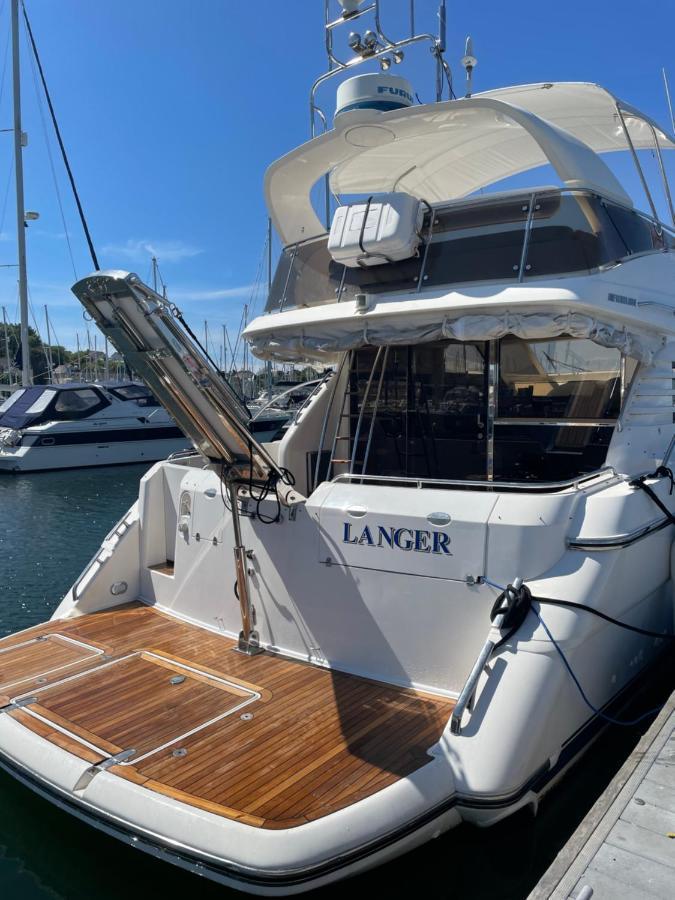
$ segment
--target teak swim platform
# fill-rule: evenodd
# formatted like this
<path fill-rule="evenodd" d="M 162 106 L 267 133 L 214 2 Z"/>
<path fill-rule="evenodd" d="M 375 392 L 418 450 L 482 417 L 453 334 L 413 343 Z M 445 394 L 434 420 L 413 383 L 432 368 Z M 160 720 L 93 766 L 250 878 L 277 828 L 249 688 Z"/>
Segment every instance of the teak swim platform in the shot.
<path fill-rule="evenodd" d="M 44 624 L 0 642 L 0 702 L 6 713 L 46 740 L 111 773 L 188 804 L 261 828 L 289 828 L 317 819 L 372 795 L 429 762 L 428 749 L 438 741 L 455 701 L 328 670 L 268 653 L 252 657 L 236 652 L 234 640 L 184 622 L 140 603 L 127 607 Z"/>

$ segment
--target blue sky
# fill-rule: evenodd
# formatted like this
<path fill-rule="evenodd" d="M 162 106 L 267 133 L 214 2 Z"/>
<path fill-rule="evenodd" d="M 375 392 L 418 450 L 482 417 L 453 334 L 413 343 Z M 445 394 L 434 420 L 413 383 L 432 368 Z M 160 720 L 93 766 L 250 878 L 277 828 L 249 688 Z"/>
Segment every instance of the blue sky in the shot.
<path fill-rule="evenodd" d="M 102 266 L 132 269 L 148 280 L 151 254 L 156 253 L 171 295 L 196 329 L 207 319 L 212 333 L 219 334 L 223 322 L 236 335 L 243 302 L 254 300 L 259 312 L 263 297 L 253 295 L 267 228 L 261 181 L 267 164 L 307 138 L 309 85 L 325 67 L 323 47 L 323 0 L 247 0 L 25 0 L 56 109 Z M 475 91 L 511 84 L 560 80 L 597 81 L 665 124 L 668 120 L 660 67 L 670 68 L 671 90 L 675 92 L 675 0 L 655 0 L 642 6 L 631 0 L 566 0 L 556 5 L 535 0 L 485 0 L 480 4 L 448 2 L 448 54 L 459 95 L 463 73 L 459 64 L 466 34 L 472 33 L 477 60 Z M 86 323 L 69 289 L 74 277 L 51 172 L 28 52 L 23 40 L 23 126 L 30 144 L 24 152 L 26 207 L 41 214 L 27 231 L 30 296 L 42 331 L 46 302 L 60 342 L 73 348 L 77 331 L 86 342 Z M 11 133 L 0 134 L 0 264 L 16 262 Z M 78 277 L 92 269 L 55 142 L 47 129 Z M 0 128 L 11 127 L 11 61 L 6 51 L 9 28 L 9 3 L 0 0 Z M 433 99 L 433 73 L 428 50 L 411 51 L 397 71 L 411 79 L 423 101 Z M 17 307 L 16 269 L 0 268 L 0 302 L 14 321 Z M 408 0 L 383 0 L 383 27 L 396 35 Z M 417 0 L 417 20 L 434 29 L 436 2 Z M 332 109 L 334 88 L 329 86 L 319 95 L 326 109 Z M 668 161 L 671 180 L 675 181 L 675 160 Z M 631 175 L 629 189 L 638 188 Z"/>

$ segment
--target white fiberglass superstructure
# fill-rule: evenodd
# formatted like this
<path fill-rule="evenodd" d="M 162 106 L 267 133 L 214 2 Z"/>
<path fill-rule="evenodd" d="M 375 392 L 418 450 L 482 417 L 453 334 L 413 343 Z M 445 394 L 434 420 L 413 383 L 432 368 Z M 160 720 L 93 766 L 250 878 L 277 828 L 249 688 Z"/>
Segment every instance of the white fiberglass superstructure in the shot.
<path fill-rule="evenodd" d="M 87 310 L 195 444 L 195 453 L 157 464 L 142 480 L 139 501 L 120 522 L 47 624 L 1 641 L 0 763 L 23 782 L 98 828 L 162 858 L 240 889 L 265 894 L 294 894 L 384 862 L 466 821 L 487 827 L 525 806 L 533 808 L 625 703 L 635 683 L 673 642 L 673 480 L 668 466 L 674 441 L 675 238 L 649 193 L 650 213 L 638 212 L 601 155 L 612 150 L 674 149 L 675 139 L 647 117 L 594 84 L 541 84 L 496 91 L 463 100 L 416 106 L 400 82 L 379 80 L 387 99 L 362 97 L 326 131 L 273 165 L 265 178 L 269 211 L 285 245 L 264 315 L 249 324 L 246 335 L 259 357 L 332 366 L 277 443 L 260 445 L 247 428 L 247 411 L 181 328 L 170 305 L 132 274 L 99 271 L 73 287 Z M 471 193 L 548 161 L 561 184 L 484 195 Z M 311 204 L 312 188 L 327 175 L 339 205 L 324 224 Z M 364 59 L 401 51 L 381 34 L 377 1 L 375 38 L 349 41 Z M 343 2 L 346 20 L 360 17 L 359 4 Z"/>

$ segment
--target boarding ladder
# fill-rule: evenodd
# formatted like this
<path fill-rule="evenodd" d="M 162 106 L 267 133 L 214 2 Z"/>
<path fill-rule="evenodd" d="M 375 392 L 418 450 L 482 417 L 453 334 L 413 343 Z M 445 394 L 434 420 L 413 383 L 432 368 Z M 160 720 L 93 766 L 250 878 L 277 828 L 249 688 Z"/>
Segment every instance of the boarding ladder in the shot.
<path fill-rule="evenodd" d="M 358 356 L 352 351 L 345 355 L 334 376 L 331 396 L 326 408 L 314 474 L 314 487 L 322 480 L 329 480 L 336 474 L 365 474 L 367 467 L 385 374 L 389 347 L 379 347 L 359 403 L 360 390 L 359 385 Z M 347 383 L 341 397 L 340 411 L 336 414 L 329 459 L 323 474 L 321 464 L 329 422 L 339 394 L 345 368 L 348 367 Z M 346 472 L 335 472 L 338 466 L 347 468 Z"/>

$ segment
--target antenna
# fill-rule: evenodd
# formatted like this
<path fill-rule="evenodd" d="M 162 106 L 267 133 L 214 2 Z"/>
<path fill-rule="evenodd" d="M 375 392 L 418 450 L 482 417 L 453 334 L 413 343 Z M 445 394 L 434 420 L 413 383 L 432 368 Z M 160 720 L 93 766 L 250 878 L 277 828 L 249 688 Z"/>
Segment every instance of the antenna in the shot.
<path fill-rule="evenodd" d="M 466 69 L 467 90 L 465 97 L 470 98 L 472 94 L 472 80 L 473 70 L 477 64 L 477 60 L 473 54 L 473 46 L 471 36 L 467 36 L 465 46 L 465 54 L 461 61 L 462 66 Z"/>
<path fill-rule="evenodd" d="M 662 72 L 664 83 L 666 98 L 669 110 L 672 131 L 675 133 L 675 120 L 673 112 L 673 108 L 671 100 L 668 81 L 666 71 L 664 66 Z"/>

